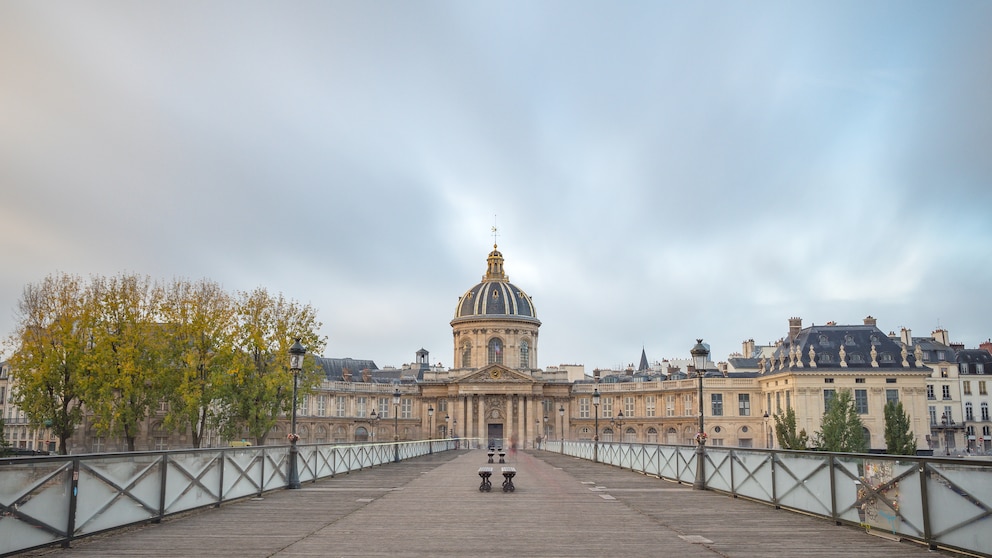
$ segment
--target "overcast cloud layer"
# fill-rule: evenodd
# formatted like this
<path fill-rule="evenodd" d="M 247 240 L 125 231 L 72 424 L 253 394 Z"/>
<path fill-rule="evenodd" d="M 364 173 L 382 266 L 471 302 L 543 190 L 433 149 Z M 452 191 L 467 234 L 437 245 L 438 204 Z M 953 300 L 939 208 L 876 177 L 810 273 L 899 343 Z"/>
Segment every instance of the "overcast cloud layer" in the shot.
<path fill-rule="evenodd" d="M 216 280 L 231 292 L 263 287 L 316 307 L 328 340 L 327 356 L 373 359 L 380 367 L 411 362 L 421 346 L 446 367 L 452 364 L 451 320 L 458 297 L 483 277 L 495 218 L 510 280 L 532 296 L 542 325 L 537 364 L 580 363 L 590 369 L 636 363 L 643 346 L 650 360 L 687 357 L 698 336 L 710 343 L 716 360 L 723 360 L 750 337 L 763 344 L 784 336 L 791 315 L 810 323 L 858 323 L 873 314 L 884 331 L 907 327 L 922 336 L 941 326 L 970 348 L 992 336 L 992 4 L 903 2 L 369 2 L 61 2 L 5 1 L 0 13 L 0 337 L 11 333 L 22 288 L 56 272 Z"/>

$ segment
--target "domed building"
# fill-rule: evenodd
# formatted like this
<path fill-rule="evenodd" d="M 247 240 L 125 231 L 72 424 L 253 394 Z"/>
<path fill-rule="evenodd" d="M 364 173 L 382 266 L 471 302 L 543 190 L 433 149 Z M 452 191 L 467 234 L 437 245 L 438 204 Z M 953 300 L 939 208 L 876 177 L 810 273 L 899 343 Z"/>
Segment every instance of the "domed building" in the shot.
<path fill-rule="evenodd" d="M 436 408 L 453 436 L 483 439 L 494 445 L 529 443 L 539 437 L 542 430 L 557 424 L 544 425 L 569 398 L 569 382 L 545 379 L 537 366 L 538 331 L 541 324 L 531 299 L 522 289 L 510 282 L 505 270 L 503 257 L 495 244 L 487 259 L 487 269 L 481 281 L 467 290 L 459 299 L 451 322 L 455 369 L 423 376 L 422 398 L 430 408 Z"/>

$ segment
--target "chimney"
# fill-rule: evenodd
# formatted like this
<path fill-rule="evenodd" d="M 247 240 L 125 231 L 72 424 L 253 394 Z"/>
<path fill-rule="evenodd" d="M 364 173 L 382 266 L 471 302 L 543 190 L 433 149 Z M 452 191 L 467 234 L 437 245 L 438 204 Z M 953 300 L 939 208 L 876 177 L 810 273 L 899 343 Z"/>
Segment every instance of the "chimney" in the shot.
<path fill-rule="evenodd" d="M 939 328 L 932 332 L 932 338 L 937 342 L 941 343 L 946 346 L 950 345 L 948 332 L 945 329 Z"/>
<path fill-rule="evenodd" d="M 793 317 L 789 319 L 789 337 L 790 341 L 795 340 L 802 328 L 802 319 L 798 317 Z"/>
<path fill-rule="evenodd" d="M 870 315 L 864 318 L 864 325 L 873 327 L 877 327 L 877 319 Z"/>
<path fill-rule="evenodd" d="M 752 338 L 743 342 L 743 358 L 752 358 L 754 354 L 755 342 Z"/>
<path fill-rule="evenodd" d="M 367 383 L 371 382 L 371 371 L 367 368 L 362 370 L 362 382 Z"/>
<path fill-rule="evenodd" d="M 992 339 L 990 339 L 985 342 L 981 343 L 978 348 L 985 350 L 990 353 L 992 353 Z"/>
<path fill-rule="evenodd" d="M 904 345 L 909 346 L 913 345 L 911 333 L 911 330 L 907 329 L 908 328 L 902 327 L 900 334 L 900 339 Z"/>

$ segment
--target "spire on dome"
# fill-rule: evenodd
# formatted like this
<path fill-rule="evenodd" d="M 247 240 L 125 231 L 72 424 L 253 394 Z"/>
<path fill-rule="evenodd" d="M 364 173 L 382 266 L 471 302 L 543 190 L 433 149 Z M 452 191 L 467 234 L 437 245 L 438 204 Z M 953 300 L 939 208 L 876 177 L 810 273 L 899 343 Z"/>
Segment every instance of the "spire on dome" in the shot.
<path fill-rule="evenodd" d="M 648 362 L 644 348 L 642 346 L 642 354 L 640 360 L 639 366 L 638 367 L 638 371 L 644 371 L 649 370 L 650 367 Z"/>

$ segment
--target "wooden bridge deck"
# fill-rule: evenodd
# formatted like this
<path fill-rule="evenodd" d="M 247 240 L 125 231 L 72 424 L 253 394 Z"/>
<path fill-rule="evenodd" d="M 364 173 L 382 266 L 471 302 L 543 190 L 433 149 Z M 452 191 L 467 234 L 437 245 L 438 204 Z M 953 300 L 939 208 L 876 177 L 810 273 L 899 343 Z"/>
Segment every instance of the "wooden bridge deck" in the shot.
<path fill-rule="evenodd" d="M 419 556 L 623 556 L 736 557 L 870 555 L 874 558 L 905 558 L 940 555 L 914 543 L 887 540 L 859 529 L 715 493 L 702 491 L 613 467 L 547 452 L 521 452 L 506 459 L 517 471 L 514 493 L 501 492 L 501 477 L 494 473 L 492 493 L 479 492 L 478 466 L 487 464 L 484 450 L 463 450 L 436 454 L 304 484 L 302 489 L 272 492 L 259 499 L 244 500 L 151 525 L 77 541 L 68 549 L 55 548 L 26 553 L 31 556 L 167 557 L 188 556 L 230 557 Z"/>

